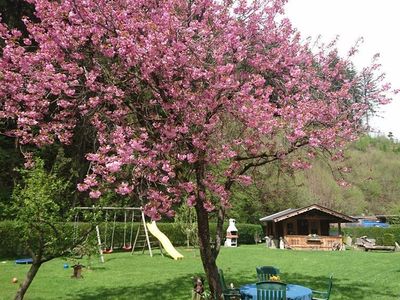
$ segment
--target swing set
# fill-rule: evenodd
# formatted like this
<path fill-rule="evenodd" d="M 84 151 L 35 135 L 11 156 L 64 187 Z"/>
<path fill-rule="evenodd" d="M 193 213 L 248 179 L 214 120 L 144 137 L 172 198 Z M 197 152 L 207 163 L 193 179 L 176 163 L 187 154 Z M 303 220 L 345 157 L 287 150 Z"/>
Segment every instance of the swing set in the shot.
<path fill-rule="evenodd" d="M 114 244 L 114 240 L 117 221 L 117 213 L 123 210 L 124 216 L 123 243 L 121 249 L 124 251 L 129 251 L 133 254 L 136 246 L 138 246 L 140 242 L 143 245 L 142 254 L 147 246 L 150 256 L 153 257 L 148 231 L 146 226 L 144 213 L 142 208 L 132 207 L 74 207 L 77 211 L 74 225 L 75 231 L 74 235 L 77 237 L 79 217 L 79 210 L 105 211 L 104 226 L 104 237 L 102 243 L 99 225 L 96 225 L 96 233 L 100 256 L 102 262 L 104 262 L 104 258 L 103 254 L 108 254 L 113 253 L 114 249 L 117 249 Z M 141 220 L 138 227 L 134 241 L 133 242 L 134 224 L 135 212 L 140 212 Z M 109 231 L 109 222 L 110 224 L 109 215 L 113 215 L 111 229 L 111 238 L 110 243 L 108 243 Z M 130 225 L 129 240 L 128 237 L 128 216 L 130 212 Z M 144 241 L 140 241 L 140 237 L 144 237 Z M 144 234 L 140 234 L 142 230 L 144 230 Z"/>
<path fill-rule="evenodd" d="M 124 211 L 124 229 L 123 240 L 123 244 L 122 249 L 125 251 L 131 251 L 132 249 L 132 243 L 134 223 L 134 210 L 132 210 L 131 217 L 131 222 L 130 233 L 129 244 L 126 243 L 127 222 L 127 211 Z"/>

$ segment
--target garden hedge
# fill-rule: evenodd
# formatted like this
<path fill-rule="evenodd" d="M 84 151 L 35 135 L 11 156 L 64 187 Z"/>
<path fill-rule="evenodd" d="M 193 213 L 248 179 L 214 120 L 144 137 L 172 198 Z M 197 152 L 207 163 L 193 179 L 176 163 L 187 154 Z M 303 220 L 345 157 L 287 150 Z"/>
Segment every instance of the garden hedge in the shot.
<path fill-rule="evenodd" d="M 371 238 L 376 239 L 376 243 L 379 245 L 387 245 L 393 242 L 393 240 L 400 244 L 400 226 L 392 226 L 388 228 L 372 227 L 362 227 L 342 228 L 343 234 L 353 237 L 353 242 L 357 238 L 364 236 Z"/>
<path fill-rule="evenodd" d="M 25 256 L 27 255 L 21 242 L 19 233 L 21 226 L 15 221 L 4 221 L 0 223 L 0 258 L 12 258 Z M 238 223 L 237 226 L 239 235 L 238 244 L 255 244 L 255 236 L 262 237 L 262 229 L 261 225 L 245 224 Z M 184 234 L 174 226 L 174 223 L 159 223 L 157 225 L 161 232 L 163 232 L 171 241 L 176 246 L 182 246 L 186 245 L 186 238 Z M 119 247 L 123 246 L 124 234 L 124 222 L 117 222 L 115 227 L 114 242 L 114 247 Z M 107 226 L 107 245 L 110 245 L 112 229 L 112 222 L 109 222 Z M 129 243 L 130 237 L 131 224 L 129 223 L 126 229 L 126 242 Z M 104 243 L 105 224 L 100 225 L 101 238 Z M 133 241 L 140 222 L 135 222 L 133 228 Z M 216 224 L 212 223 L 210 225 L 210 229 L 212 236 L 215 234 L 216 228 Z M 85 226 L 89 226 L 85 223 L 78 223 L 78 228 L 82 229 Z M 156 240 L 155 238 L 150 235 L 150 240 Z M 227 225 L 226 223 L 223 231 L 226 231 Z M 70 222 L 70 226 L 74 226 L 74 224 Z"/>
<path fill-rule="evenodd" d="M 0 258 L 7 258 L 20 256 L 27 255 L 24 252 L 24 248 L 20 242 L 20 232 L 21 228 L 17 222 L 13 221 L 4 221 L 0 223 Z"/>

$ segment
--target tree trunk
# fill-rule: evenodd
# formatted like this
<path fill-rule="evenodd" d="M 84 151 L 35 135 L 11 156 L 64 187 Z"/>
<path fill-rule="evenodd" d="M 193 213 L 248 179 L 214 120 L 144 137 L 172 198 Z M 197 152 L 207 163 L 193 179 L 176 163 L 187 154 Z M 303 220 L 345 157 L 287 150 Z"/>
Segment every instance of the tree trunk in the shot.
<path fill-rule="evenodd" d="M 218 211 L 217 223 L 216 230 L 216 238 L 215 247 L 213 251 L 214 253 L 214 257 L 217 257 L 219 253 L 222 244 L 223 238 L 223 225 L 225 217 L 225 209 L 222 207 L 220 207 Z"/>
<path fill-rule="evenodd" d="M 208 214 L 206 210 L 204 209 L 202 201 L 198 201 L 196 205 L 196 210 L 198 221 L 198 227 L 199 245 L 201 258 L 203 266 L 209 286 L 211 294 L 211 299 L 220 299 L 222 292 L 222 288 L 219 281 L 218 269 L 216 263 L 216 255 L 213 253 L 210 242 L 210 234 L 209 227 Z"/>
<path fill-rule="evenodd" d="M 14 300 L 21 300 L 23 299 L 26 292 L 33 280 L 42 264 L 42 262 L 41 261 L 37 262 L 34 260 L 30 268 L 24 281 L 21 285 L 15 296 Z"/>

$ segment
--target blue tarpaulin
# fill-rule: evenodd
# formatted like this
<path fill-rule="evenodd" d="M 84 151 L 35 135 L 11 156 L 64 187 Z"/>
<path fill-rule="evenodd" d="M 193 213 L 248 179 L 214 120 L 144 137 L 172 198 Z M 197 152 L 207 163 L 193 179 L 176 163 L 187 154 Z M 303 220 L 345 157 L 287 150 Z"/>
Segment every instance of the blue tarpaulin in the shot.
<path fill-rule="evenodd" d="M 362 220 L 361 223 L 363 227 L 380 227 L 385 228 L 389 227 L 389 225 L 388 223 L 384 223 L 379 221 L 366 220 Z"/>

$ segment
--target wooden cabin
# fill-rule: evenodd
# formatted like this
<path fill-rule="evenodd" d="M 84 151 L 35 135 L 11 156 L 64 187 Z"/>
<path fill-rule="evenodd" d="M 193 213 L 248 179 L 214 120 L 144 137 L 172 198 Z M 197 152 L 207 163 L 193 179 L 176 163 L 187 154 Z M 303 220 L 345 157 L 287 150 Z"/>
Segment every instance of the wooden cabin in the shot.
<path fill-rule="evenodd" d="M 294 209 L 288 209 L 259 219 L 265 226 L 266 237 L 270 239 L 276 247 L 294 249 L 338 250 L 343 248 L 343 243 L 341 235 L 341 223 L 350 223 L 357 222 L 357 219 L 351 217 L 316 204 L 302 208 Z M 331 226 L 337 227 L 337 235 L 330 235 L 330 230 Z"/>

